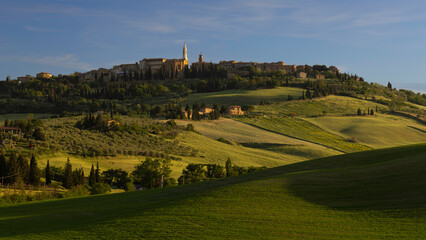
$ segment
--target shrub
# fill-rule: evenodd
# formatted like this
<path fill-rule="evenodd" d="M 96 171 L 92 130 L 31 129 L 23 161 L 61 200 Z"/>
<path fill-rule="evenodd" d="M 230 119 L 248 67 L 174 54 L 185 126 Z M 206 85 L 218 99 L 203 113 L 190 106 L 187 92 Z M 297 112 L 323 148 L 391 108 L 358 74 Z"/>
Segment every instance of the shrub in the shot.
<path fill-rule="evenodd" d="M 232 142 L 228 140 L 223 138 L 224 137 L 219 137 L 221 138 L 217 139 L 217 141 L 231 145 L 233 145 L 233 143 Z"/>
<path fill-rule="evenodd" d="M 92 186 L 94 187 L 91 187 L 90 192 L 92 195 L 97 194 L 104 194 L 111 191 L 111 186 L 109 184 L 101 183 L 96 183 Z"/>
<path fill-rule="evenodd" d="M 89 190 L 87 186 L 79 185 L 78 186 L 74 186 L 68 191 L 63 193 L 62 197 L 64 198 L 68 198 L 75 197 L 85 196 L 89 195 Z"/>

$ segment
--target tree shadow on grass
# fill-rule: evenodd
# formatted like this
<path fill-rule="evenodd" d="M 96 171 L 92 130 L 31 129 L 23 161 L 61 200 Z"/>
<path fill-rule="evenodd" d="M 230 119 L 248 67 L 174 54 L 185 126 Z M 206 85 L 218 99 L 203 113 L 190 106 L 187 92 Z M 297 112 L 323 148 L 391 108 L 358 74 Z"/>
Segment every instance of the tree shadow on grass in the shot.
<path fill-rule="evenodd" d="M 397 192 L 418 178 L 414 176 L 408 176 L 411 172 L 406 169 L 396 176 L 386 173 L 401 171 L 402 167 L 397 160 L 389 168 L 380 166 L 385 162 L 399 159 L 410 155 L 417 156 L 421 153 L 425 154 L 426 144 L 398 148 L 369 151 L 301 162 L 241 176 L 170 188 L 106 195 L 32 203 L 0 208 L 0 237 L 4 238 L 13 237 L 22 237 L 28 234 L 42 234 L 57 233 L 63 231 L 78 231 L 82 228 L 87 231 L 87 226 L 92 227 L 119 219 L 129 219 L 140 216 L 149 211 L 174 204 L 185 204 L 183 200 L 200 196 L 207 196 L 213 191 L 219 190 L 227 186 L 280 176 L 289 173 L 296 173 L 285 176 L 290 183 L 288 187 L 294 195 L 313 203 L 335 208 L 352 209 L 374 209 L 378 207 L 394 207 L 393 202 L 386 202 L 388 197 L 395 198 L 400 201 L 399 195 L 384 195 L 395 188 L 391 186 L 381 192 L 376 192 L 388 184 L 391 179 L 399 181 L 392 184 L 401 184 L 396 187 Z M 425 200 L 425 189 L 420 183 L 414 186 L 417 190 L 408 189 L 402 193 L 408 196 L 399 206 L 408 206 Z M 411 197 L 419 192 L 423 192 L 411 201 Z M 375 168 L 365 168 L 356 166 L 372 166 L 376 164 Z M 378 172 L 382 174 L 378 179 L 374 177 Z M 418 162 L 417 157 L 407 161 Z M 424 164 L 419 169 L 424 171 Z M 349 169 L 342 172 L 338 169 Z M 405 177 L 410 178 L 404 182 Z M 382 197 L 377 197 L 379 193 Z"/>

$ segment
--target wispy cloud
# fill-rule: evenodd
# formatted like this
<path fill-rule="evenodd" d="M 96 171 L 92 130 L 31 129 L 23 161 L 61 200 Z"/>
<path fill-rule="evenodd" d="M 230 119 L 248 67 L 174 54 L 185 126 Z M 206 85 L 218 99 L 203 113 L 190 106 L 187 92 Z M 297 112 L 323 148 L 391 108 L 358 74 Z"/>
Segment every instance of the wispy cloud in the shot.
<path fill-rule="evenodd" d="M 76 54 L 65 54 L 67 55 L 59 56 L 47 56 L 38 58 L 34 57 L 20 56 L 16 56 L 9 59 L 15 60 L 21 62 L 40 64 L 48 66 L 62 67 L 71 69 L 82 70 L 87 71 L 92 69 L 92 66 L 90 64 L 82 62 L 74 55 Z"/>
<path fill-rule="evenodd" d="M 24 26 L 24 29 L 28 31 L 37 32 L 59 32 L 59 30 L 53 29 L 43 28 L 28 26 Z"/>
<path fill-rule="evenodd" d="M 155 20 L 153 21 L 142 20 L 144 19 L 136 20 L 129 20 L 119 16 L 114 16 L 114 17 L 120 24 L 124 24 L 125 26 L 134 28 L 138 30 L 153 32 L 164 33 L 168 33 L 175 32 L 176 28 L 174 28 L 172 24 L 164 24 Z"/>

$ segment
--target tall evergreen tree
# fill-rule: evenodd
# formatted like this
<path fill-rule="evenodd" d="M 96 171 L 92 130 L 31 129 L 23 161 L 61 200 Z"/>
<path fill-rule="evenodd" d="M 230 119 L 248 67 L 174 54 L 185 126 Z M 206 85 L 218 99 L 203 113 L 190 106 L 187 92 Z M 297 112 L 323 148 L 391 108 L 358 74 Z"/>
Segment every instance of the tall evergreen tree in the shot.
<path fill-rule="evenodd" d="M 229 177 L 233 175 L 233 171 L 231 159 L 229 157 L 226 162 L 225 168 L 226 170 L 226 176 Z"/>
<path fill-rule="evenodd" d="M 98 161 L 97 163 L 97 167 L 95 173 L 95 177 L 96 183 L 100 183 L 101 181 L 100 171 Z"/>
<path fill-rule="evenodd" d="M 46 185 L 51 185 L 52 176 L 50 166 L 49 160 L 48 159 L 45 171 Z"/>
<path fill-rule="evenodd" d="M 21 154 L 20 154 L 17 159 L 18 167 L 19 177 L 26 182 L 30 181 L 29 180 L 29 168 L 28 159 Z"/>
<path fill-rule="evenodd" d="M 10 157 L 7 165 L 8 167 L 7 175 L 12 176 L 10 175 L 15 175 L 7 179 L 7 182 L 13 184 L 16 180 L 18 177 L 19 171 L 19 167 L 18 165 L 16 153 L 12 153 Z"/>
<path fill-rule="evenodd" d="M 70 162 L 70 160 L 68 157 L 66 164 L 65 163 L 64 173 L 63 186 L 66 188 L 71 188 L 71 187 L 73 183 L 73 179 L 72 166 Z"/>
<path fill-rule="evenodd" d="M 73 171 L 72 176 L 73 174 L 73 185 L 75 186 L 80 185 L 84 185 L 84 173 L 83 168 L 77 169 L 77 168 Z"/>
<path fill-rule="evenodd" d="M 4 177 L 8 175 L 8 172 L 6 158 L 4 155 L 5 154 L 0 154 L 0 177 Z"/>
<path fill-rule="evenodd" d="M 36 159 L 34 155 L 33 154 L 30 161 L 29 174 L 29 184 L 33 185 L 34 186 L 39 186 L 40 182 L 40 173 L 38 168 Z"/>
<path fill-rule="evenodd" d="M 92 186 L 96 183 L 96 178 L 95 174 L 94 165 L 92 164 L 91 170 L 89 176 L 89 185 Z"/>

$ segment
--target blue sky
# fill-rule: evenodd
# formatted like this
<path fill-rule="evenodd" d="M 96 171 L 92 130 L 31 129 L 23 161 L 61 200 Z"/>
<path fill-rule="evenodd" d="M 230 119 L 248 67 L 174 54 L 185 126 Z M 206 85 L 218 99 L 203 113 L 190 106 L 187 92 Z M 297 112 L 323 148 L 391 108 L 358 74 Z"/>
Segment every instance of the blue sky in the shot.
<path fill-rule="evenodd" d="M 42 71 L 67 74 L 77 71 L 86 71 L 103 67 L 109 68 L 117 64 L 135 62 L 146 57 L 181 58 L 183 41 L 187 41 L 189 62 L 198 60 L 198 53 L 203 52 L 205 61 L 232 60 L 266 62 L 282 60 L 288 64 L 322 64 L 338 66 L 342 71 L 360 75 L 370 82 L 386 83 L 390 81 L 396 87 L 426 92 L 426 1 L 317 1 L 313 0 L 289 1 L 260 0 L 191 1 L 161 0 L 153 1 L 65 0 L 47 1 L 1 0 L 0 8 L 0 79 L 5 79 L 8 74 L 13 78 L 27 74 L 33 75 Z"/>

